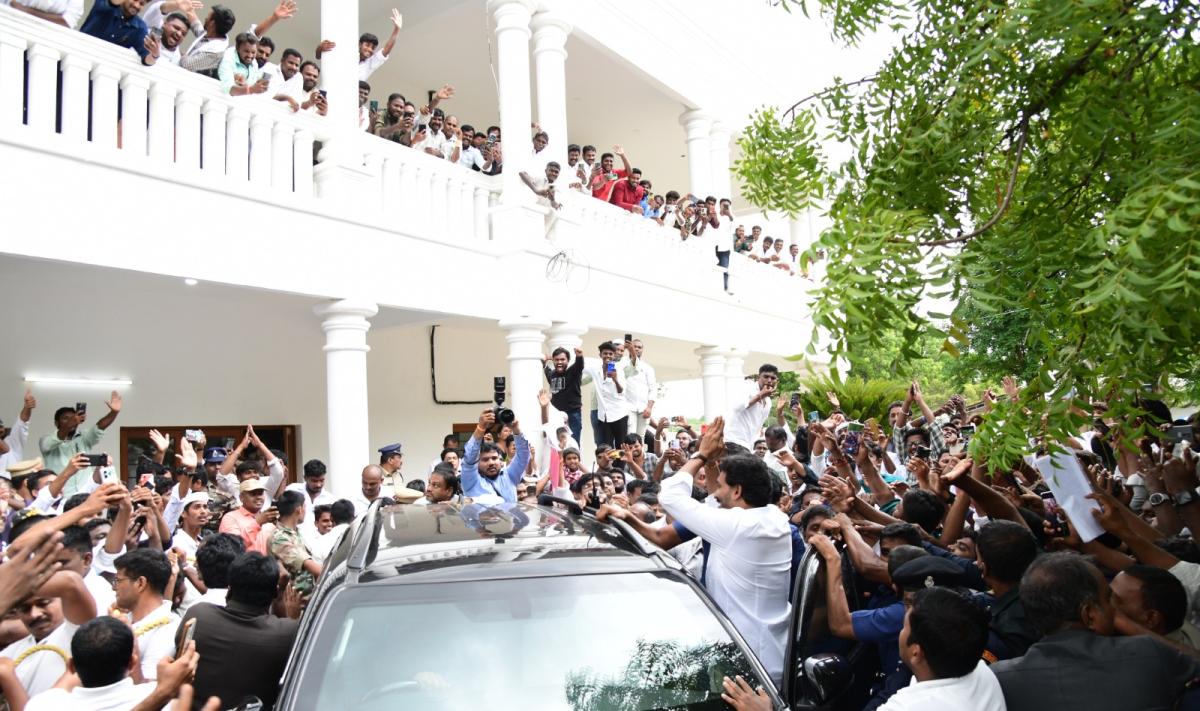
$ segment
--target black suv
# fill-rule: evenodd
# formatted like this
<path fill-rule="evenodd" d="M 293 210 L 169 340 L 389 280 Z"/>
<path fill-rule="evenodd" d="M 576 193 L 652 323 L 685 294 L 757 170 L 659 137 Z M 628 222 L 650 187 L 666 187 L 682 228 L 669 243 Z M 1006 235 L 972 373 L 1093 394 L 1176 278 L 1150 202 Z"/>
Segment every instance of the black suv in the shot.
<path fill-rule="evenodd" d="M 739 675 L 770 690 L 774 709 L 842 709 L 854 676 L 846 659 L 802 644 L 789 644 L 789 668 L 795 672 L 782 691 L 793 703 L 785 704 L 745 642 L 702 587 L 672 558 L 619 521 L 600 522 L 573 503 L 543 498 L 539 505 L 458 503 L 423 506 L 375 504 L 345 535 L 331 555 L 304 616 L 283 680 L 276 709 L 351 709 L 357 711 L 492 709 L 723 709 L 722 677 Z M 797 579 L 796 592 L 810 602 L 797 605 L 792 637 L 812 633 L 823 619 L 813 601 L 821 578 L 819 557 L 808 556 Z"/>

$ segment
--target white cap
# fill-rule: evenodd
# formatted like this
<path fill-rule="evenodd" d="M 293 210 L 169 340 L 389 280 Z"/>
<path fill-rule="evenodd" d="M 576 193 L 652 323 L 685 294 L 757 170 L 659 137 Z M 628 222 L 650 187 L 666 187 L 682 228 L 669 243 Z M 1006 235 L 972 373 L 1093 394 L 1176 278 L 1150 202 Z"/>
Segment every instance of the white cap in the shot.
<path fill-rule="evenodd" d="M 202 491 L 198 492 L 190 492 L 182 501 L 182 508 L 185 510 L 190 505 L 194 503 L 202 503 L 206 505 L 210 502 L 210 498 L 207 492 Z"/>

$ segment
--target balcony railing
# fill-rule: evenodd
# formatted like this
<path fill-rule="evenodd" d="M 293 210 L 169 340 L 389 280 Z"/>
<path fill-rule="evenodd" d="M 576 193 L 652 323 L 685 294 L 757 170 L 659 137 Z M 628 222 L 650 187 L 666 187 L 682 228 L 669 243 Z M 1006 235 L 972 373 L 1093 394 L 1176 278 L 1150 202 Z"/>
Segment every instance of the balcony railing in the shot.
<path fill-rule="evenodd" d="M 313 177 L 321 143 L 331 137 L 324 118 L 308 112 L 293 113 L 286 105 L 263 96 L 231 97 L 221 92 L 217 81 L 165 64 L 145 68 L 133 51 L 45 22 L 0 5 L 0 139 L 103 165 L 110 165 L 167 180 L 284 205 L 319 206 Z M 366 216 L 381 228 L 457 246 L 494 239 L 489 217 L 499 198 L 500 180 L 364 133 L 351 147 L 354 164 L 360 155 L 364 190 L 355 196 L 355 204 L 378 208 L 378 215 Z M 544 241 L 527 242 L 538 252 L 566 251 L 578 263 L 643 282 L 661 284 L 700 295 L 721 296 L 722 280 L 709 236 L 684 241 L 655 223 L 583 194 L 564 191 L 559 197 L 563 203 Z M 731 287 L 743 303 L 768 305 L 787 293 L 801 293 L 805 286 L 785 272 L 732 255 Z M 351 208 L 326 202 L 333 217 Z"/>

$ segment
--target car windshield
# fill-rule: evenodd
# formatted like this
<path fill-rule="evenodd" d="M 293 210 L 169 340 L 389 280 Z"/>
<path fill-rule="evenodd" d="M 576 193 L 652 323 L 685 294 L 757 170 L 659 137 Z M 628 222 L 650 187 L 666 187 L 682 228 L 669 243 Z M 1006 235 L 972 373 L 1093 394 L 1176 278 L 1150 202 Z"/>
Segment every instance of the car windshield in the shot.
<path fill-rule="evenodd" d="M 686 582 L 668 575 L 636 573 L 409 585 L 376 585 L 344 589 L 330 599 L 295 697 L 311 708 L 459 710 L 517 708 L 553 710 L 726 709 L 721 697 L 722 677 L 741 675 L 756 686 L 765 684 L 711 611 Z"/>

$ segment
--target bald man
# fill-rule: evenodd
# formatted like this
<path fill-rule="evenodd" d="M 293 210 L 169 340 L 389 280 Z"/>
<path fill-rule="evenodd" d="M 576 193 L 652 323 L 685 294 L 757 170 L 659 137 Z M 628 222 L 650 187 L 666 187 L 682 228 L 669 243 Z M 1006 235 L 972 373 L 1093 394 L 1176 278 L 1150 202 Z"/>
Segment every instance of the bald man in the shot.
<path fill-rule="evenodd" d="M 351 499 L 355 508 L 355 516 L 360 515 L 365 512 L 372 502 L 382 497 L 383 480 L 385 475 L 384 470 L 378 465 L 371 464 L 365 467 L 361 474 L 361 493 Z"/>

